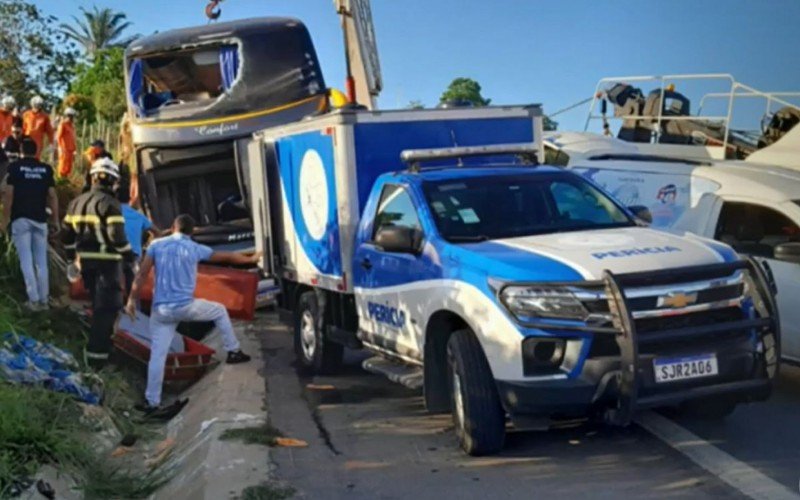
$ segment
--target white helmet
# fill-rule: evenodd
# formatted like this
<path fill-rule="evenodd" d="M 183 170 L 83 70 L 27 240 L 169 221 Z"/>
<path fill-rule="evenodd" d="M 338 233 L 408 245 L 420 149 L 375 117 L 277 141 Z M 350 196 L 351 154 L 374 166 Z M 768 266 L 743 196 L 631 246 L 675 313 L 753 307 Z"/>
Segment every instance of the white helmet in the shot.
<path fill-rule="evenodd" d="M 73 108 L 71 107 L 67 107 L 64 111 L 63 115 L 64 114 L 66 116 L 75 116 L 77 115 L 77 111 Z"/>
<path fill-rule="evenodd" d="M 16 107 L 16 102 L 13 96 L 4 96 L 2 100 L 2 104 L 3 108 L 7 109 L 11 109 L 15 107 Z"/>
<path fill-rule="evenodd" d="M 119 167 L 109 158 L 100 158 L 93 162 L 90 171 L 90 175 L 93 176 L 97 174 L 105 174 L 116 179 L 120 179 Z"/>
<path fill-rule="evenodd" d="M 30 105 L 34 108 L 40 108 L 42 107 L 44 103 L 44 99 L 40 96 L 37 95 L 30 99 Z"/>

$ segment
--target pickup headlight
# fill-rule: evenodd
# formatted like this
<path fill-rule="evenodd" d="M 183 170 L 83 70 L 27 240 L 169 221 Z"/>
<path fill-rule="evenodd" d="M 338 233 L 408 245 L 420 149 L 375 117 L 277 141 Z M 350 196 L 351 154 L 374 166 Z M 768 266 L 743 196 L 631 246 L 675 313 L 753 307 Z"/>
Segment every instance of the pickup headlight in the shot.
<path fill-rule="evenodd" d="M 507 286 L 501 291 L 500 298 L 505 307 L 518 319 L 523 320 L 533 318 L 550 318 L 584 320 L 588 314 L 588 312 L 574 294 L 564 287 L 530 286 Z"/>

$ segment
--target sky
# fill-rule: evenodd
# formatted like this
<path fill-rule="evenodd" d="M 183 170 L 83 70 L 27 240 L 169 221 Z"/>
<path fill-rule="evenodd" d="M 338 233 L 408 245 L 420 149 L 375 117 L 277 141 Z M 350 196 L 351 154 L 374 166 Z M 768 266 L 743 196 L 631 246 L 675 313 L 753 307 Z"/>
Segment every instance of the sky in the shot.
<path fill-rule="evenodd" d="M 800 91 L 800 67 L 797 50 L 800 45 L 800 0 L 371 0 L 384 84 L 378 106 L 385 108 L 403 107 L 414 99 L 433 107 L 452 78 L 463 76 L 477 80 L 494 104 L 542 103 L 549 114 L 593 95 L 598 79 L 609 76 L 702 73 L 732 73 L 736 80 L 766 91 Z M 294 16 L 307 25 L 315 44 L 326 81 L 329 87 L 342 88 L 345 75 L 341 28 L 331 0 L 223 0 L 221 21 L 260 16 Z M 109 7 L 126 13 L 133 24 L 131 32 L 144 34 L 206 23 L 203 11 L 207 0 L 33 0 L 43 11 L 68 23 L 81 7 Z M 562 130 L 582 130 L 588 111 L 588 105 L 556 117 Z"/>

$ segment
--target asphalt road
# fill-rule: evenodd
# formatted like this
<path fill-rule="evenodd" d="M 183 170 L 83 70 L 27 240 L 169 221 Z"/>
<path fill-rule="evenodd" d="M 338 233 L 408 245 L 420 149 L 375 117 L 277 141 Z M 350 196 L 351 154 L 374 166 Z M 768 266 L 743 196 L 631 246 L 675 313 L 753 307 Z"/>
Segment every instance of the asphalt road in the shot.
<path fill-rule="evenodd" d="M 744 498 L 742 494 L 637 425 L 622 429 L 590 423 L 560 430 L 509 433 L 504 453 L 494 457 L 468 458 L 457 448 L 449 415 L 430 416 L 425 412 L 419 392 L 408 389 L 360 369 L 363 353 L 348 353 L 344 372 L 336 376 L 306 378 L 295 371 L 291 334 L 273 330 L 265 337 L 266 367 L 270 423 L 288 436 L 308 441 L 308 448 L 274 448 L 272 455 L 277 478 L 297 488 L 299 498 L 429 499 L 528 498 L 551 495 L 557 498 L 633 498 L 662 497 L 701 498 L 709 497 Z M 800 369 L 785 369 L 775 396 L 769 402 L 740 408 L 723 424 L 686 420 L 676 421 L 684 428 L 796 492 L 800 468 L 800 426 Z"/>

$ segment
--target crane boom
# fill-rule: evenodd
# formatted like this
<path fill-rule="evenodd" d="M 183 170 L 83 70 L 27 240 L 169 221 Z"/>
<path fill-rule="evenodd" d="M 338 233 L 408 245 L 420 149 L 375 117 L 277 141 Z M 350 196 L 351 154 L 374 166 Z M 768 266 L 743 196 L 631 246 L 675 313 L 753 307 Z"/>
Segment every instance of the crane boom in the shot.
<path fill-rule="evenodd" d="M 383 87 L 378 51 L 372 17 L 370 0 L 333 0 L 337 11 L 341 16 L 344 33 L 348 78 L 354 82 L 354 100 L 372 110 L 376 104 L 375 100 L 380 93 Z"/>

